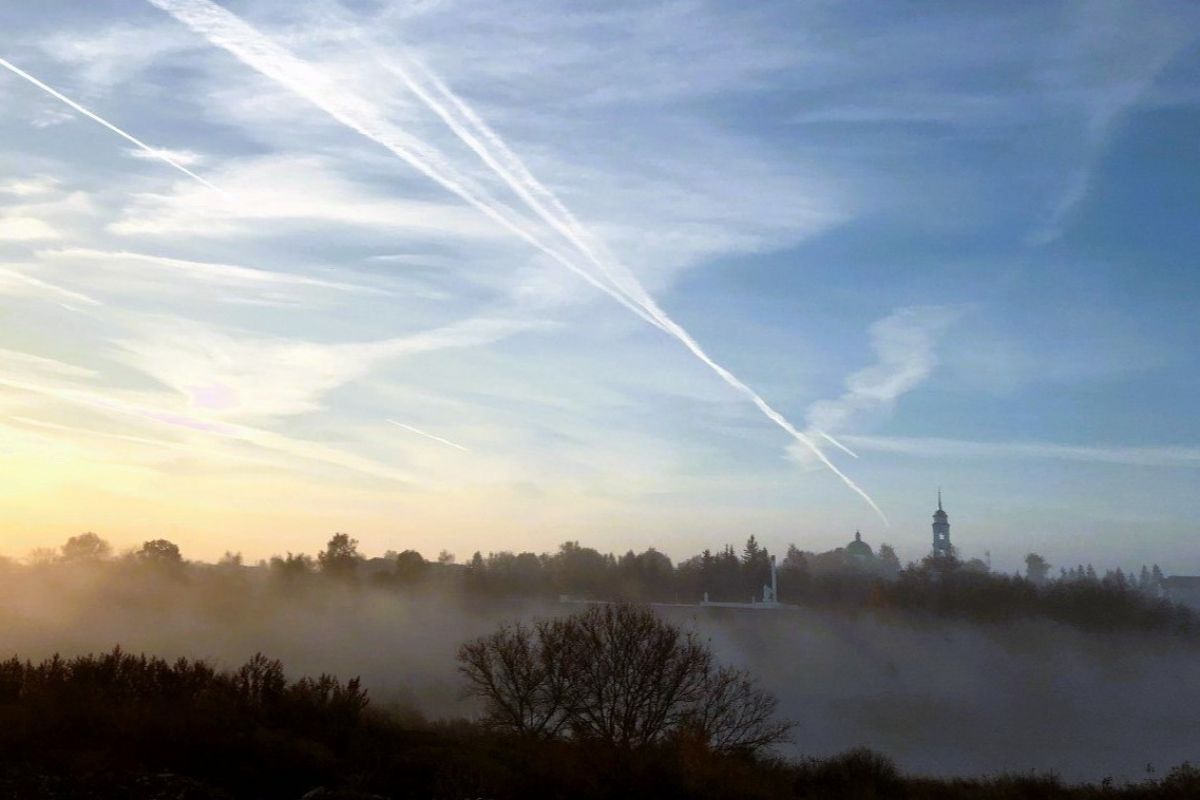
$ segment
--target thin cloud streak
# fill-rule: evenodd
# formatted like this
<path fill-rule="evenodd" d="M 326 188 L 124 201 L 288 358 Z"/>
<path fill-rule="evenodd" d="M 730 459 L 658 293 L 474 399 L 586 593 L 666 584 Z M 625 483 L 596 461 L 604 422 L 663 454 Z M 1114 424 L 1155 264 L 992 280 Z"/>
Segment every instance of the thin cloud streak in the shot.
<path fill-rule="evenodd" d="M 1 66 L 51 95 L 76 111 L 101 125 L 135 145 L 149 155 L 169 165 L 205 186 L 223 195 L 227 194 L 223 190 L 176 161 L 163 151 L 153 147 L 90 111 L 5 59 L 0 58 Z"/>
<path fill-rule="evenodd" d="M 14 350 L 0 348 L 0 358 L 11 370 L 15 364 L 38 373 L 44 373 L 75 378 L 91 378 L 97 375 L 95 371 L 55 359 Z"/>
<path fill-rule="evenodd" d="M 108 251 L 85 248 L 64 248 L 37 251 L 36 256 L 41 260 L 70 261 L 83 260 L 116 270 L 131 270 L 140 267 L 184 275 L 203 282 L 255 286 L 285 285 L 335 290 L 344 292 L 389 295 L 394 293 L 387 290 L 363 285 L 321 279 L 293 273 L 259 269 L 239 265 L 196 261 L 129 251 Z"/>
<path fill-rule="evenodd" d="M 52 399 L 69 404 L 134 418 L 170 427 L 209 435 L 220 441 L 245 443 L 260 449 L 285 454 L 312 462 L 336 466 L 363 474 L 411 485 L 425 485 L 425 480 L 372 460 L 313 442 L 294 439 L 264 429 L 222 422 L 216 423 L 135 402 L 123 401 L 82 389 L 22 380 L 12 380 L 0 375 L 0 386 Z M 262 464 L 261 459 L 247 458 L 239 453 L 238 459 Z"/>
<path fill-rule="evenodd" d="M 864 436 L 845 436 L 846 441 L 863 450 L 921 458 L 998 458 L 1054 460 L 1114 464 L 1121 465 L 1190 468 L 1200 468 L 1200 447 L 1101 447 L 1030 441 L 992 442 L 939 438 Z"/>
<path fill-rule="evenodd" d="M 413 426 L 402 423 L 388 418 L 387 422 L 413 433 L 427 438 L 464 452 L 470 452 L 469 448 L 444 438 L 419 429 Z"/>
<path fill-rule="evenodd" d="M 103 305 L 100 301 L 81 293 L 61 287 L 26 274 L 21 271 L 0 267 L 0 294 L 4 294 L 6 278 L 10 285 L 19 283 L 24 291 L 34 290 L 68 299 L 75 302 L 93 306 Z M 72 307 L 60 302 L 58 304 L 70 310 L 77 310 Z"/>
<path fill-rule="evenodd" d="M 187 449 L 186 445 L 178 442 L 149 438 L 54 423 L 23 416 L 10 416 L 9 420 L 27 426 L 42 429 L 114 440 L 160 448 L 176 450 L 183 450 Z"/>

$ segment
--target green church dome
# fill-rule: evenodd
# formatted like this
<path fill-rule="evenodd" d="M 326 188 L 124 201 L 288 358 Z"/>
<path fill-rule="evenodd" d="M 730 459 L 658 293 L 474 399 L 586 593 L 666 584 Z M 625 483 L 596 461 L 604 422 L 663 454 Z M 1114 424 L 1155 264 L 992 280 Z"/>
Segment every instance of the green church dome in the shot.
<path fill-rule="evenodd" d="M 871 547 L 867 543 L 862 540 L 860 532 L 856 532 L 855 539 L 845 547 L 846 554 L 853 557 L 866 558 L 873 558 L 874 554 Z"/>

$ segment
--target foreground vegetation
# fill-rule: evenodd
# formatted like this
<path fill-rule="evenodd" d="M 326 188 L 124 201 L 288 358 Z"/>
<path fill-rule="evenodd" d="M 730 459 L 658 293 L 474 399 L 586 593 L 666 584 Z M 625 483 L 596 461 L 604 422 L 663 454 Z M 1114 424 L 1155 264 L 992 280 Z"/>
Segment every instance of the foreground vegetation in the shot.
<path fill-rule="evenodd" d="M 199 660 L 172 662 L 115 650 L 106 654 L 31 663 L 14 658 L 0 665 L 0 797 L 27 800 L 70 798 L 315 798 L 579 798 L 673 797 L 688 798 L 1188 798 L 1200 796 L 1200 771 L 1182 765 L 1160 779 L 1134 785 L 1065 785 L 1052 776 L 1007 776 L 967 780 L 944 780 L 904 776 L 884 756 L 855 750 L 833 759 L 788 762 L 753 748 L 725 748 L 691 735 L 668 735 L 634 743 L 589 736 L 552 737 L 523 735 L 509 726 L 461 721 L 432 722 L 370 706 L 359 683 L 326 676 L 288 681 L 279 662 L 258 655 L 237 670 L 221 671 Z"/>

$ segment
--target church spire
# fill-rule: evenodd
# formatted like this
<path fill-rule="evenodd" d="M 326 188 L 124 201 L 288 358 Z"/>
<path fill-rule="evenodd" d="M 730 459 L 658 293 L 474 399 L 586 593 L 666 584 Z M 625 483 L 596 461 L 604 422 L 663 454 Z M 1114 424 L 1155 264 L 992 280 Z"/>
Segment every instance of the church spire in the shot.
<path fill-rule="evenodd" d="M 947 515 L 943 507 L 941 488 L 938 488 L 938 506 L 933 515 L 933 524 L 932 528 L 933 538 L 933 555 L 938 556 L 949 556 L 953 554 L 953 549 L 950 542 L 950 527 Z"/>

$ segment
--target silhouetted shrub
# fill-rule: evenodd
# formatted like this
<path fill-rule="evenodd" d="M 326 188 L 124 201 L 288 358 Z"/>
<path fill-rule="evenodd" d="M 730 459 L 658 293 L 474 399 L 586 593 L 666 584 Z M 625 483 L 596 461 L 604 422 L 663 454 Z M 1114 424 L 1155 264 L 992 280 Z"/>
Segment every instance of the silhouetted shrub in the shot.
<path fill-rule="evenodd" d="M 343 753 L 360 725 L 367 698 L 357 679 L 344 683 L 330 676 L 287 682 L 279 662 L 258 655 L 236 672 L 222 672 L 201 661 L 178 660 L 170 663 L 162 659 L 124 653 L 118 648 L 107 654 L 66 659 L 56 656 L 37 664 L 13 658 L 0 663 L 0 750 L 9 761 L 39 761 L 67 771 L 100 764 L 112 769 L 179 770 L 237 783 L 258 770 L 264 758 L 296 766 L 295 784 L 305 784 Z M 296 788 L 289 780 L 283 788 Z"/>

